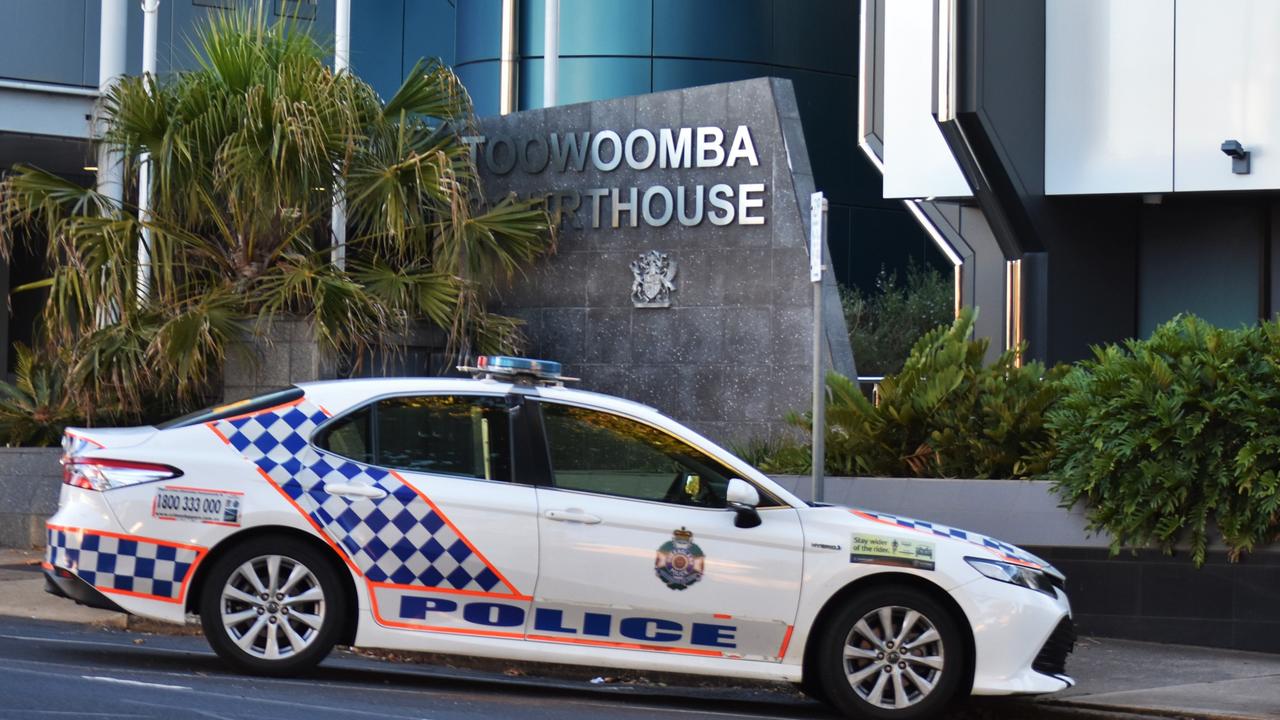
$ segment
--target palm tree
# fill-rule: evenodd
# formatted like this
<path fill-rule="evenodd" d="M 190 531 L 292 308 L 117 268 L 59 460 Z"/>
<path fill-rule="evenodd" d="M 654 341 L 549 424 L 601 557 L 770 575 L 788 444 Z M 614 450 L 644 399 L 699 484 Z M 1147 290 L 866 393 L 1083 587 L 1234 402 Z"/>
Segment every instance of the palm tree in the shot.
<path fill-rule="evenodd" d="M 157 80 L 149 76 L 123 79 L 102 100 L 107 142 L 120 149 L 132 174 L 142 153 L 151 154 L 152 202 L 149 214 L 36 168 L 20 168 L 0 184 L 0 253 L 7 255 L 30 225 L 47 237 L 51 277 L 34 285 L 50 290 L 43 320 L 50 347 L 64 359 L 70 388 L 88 408 L 110 401 L 135 414 L 151 399 L 169 394 L 188 402 L 208 393 L 228 349 L 250 328 L 267 328 L 272 318 L 287 315 L 308 318 L 319 342 L 357 356 L 384 346 L 414 319 L 423 318 L 449 331 L 450 349 L 459 354 L 509 349 L 518 338 L 516 320 L 484 311 L 487 287 L 519 270 L 549 248 L 552 234 L 547 214 L 536 203 L 509 198 L 486 204 L 464 139 L 473 124 L 469 97 L 449 68 L 420 61 L 394 96 L 384 102 L 359 78 L 327 68 L 323 46 L 284 23 L 268 24 L 261 13 L 218 16 L 196 36 L 199 68 Z M 331 262 L 330 216 L 333 187 L 345 188 L 348 219 L 345 268 Z M 146 228 L 150 261 L 139 284 L 138 242 Z"/>

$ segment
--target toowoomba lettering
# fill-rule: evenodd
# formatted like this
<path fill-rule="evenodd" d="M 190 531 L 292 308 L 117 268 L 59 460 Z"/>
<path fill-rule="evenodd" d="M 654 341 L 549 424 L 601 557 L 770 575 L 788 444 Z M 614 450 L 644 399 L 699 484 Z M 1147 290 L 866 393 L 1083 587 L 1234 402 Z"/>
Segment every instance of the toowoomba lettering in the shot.
<path fill-rule="evenodd" d="M 598 175 L 611 173 L 625 167 L 635 171 L 687 170 L 710 171 L 744 165 L 754 168 L 759 166 L 758 154 L 748 126 L 738 125 L 730 138 L 723 128 L 712 126 L 631 130 L 625 137 L 613 130 L 569 132 L 517 137 L 502 135 L 465 137 L 475 163 L 492 175 L 502 177 L 516 171 L 532 176 L 550 171 L 561 175 L 592 173 Z M 655 184 L 648 187 L 600 186 L 583 189 L 566 187 L 529 193 L 546 197 L 549 210 L 572 228 L 584 229 L 589 214 L 590 227 L 662 227 L 674 222 L 690 228 L 706 222 L 716 225 L 765 225 L 766 185 L 762 182 L 742 183 L 708 182 L 702 183 Z M 548 184 L 569 185 L 565 180 Z"/>

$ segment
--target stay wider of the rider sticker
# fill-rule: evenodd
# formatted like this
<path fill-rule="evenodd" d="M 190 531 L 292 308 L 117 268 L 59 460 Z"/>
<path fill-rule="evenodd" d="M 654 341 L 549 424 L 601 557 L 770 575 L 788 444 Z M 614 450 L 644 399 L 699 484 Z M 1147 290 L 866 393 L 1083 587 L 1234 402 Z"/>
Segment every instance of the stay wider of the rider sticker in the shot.
<path fill-rule="evenodd" d="M 896 566 L 932 571 L 935 567 L 934 543 L 906 540 L 883 536 L 854 534 L 851 539 L 850 552 L 850 562 Z"/>
<path fill-rule="evenodd" d="M 240 517 L 241 493 L 181 487 L 163 487 L 158 489 L 153 504 L 153 517 L 164 520 L 176 520 L 235 526 L 240 526 Z"/>

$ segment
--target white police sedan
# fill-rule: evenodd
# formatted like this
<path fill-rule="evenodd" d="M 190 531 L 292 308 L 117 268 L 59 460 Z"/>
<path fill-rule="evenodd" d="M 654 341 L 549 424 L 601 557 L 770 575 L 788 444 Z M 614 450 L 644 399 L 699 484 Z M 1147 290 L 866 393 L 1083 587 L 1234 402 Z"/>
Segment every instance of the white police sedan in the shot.
<path fill-rule="evenodd" d="M 1075 638 L 1061 573 L 1029 553 L 981 535 L 866 510 L 806 504 L 730 453 L 647 406 L 561 386 L 557 363 L 484 357 L 476 379 L 402 378 L 308 383 L 151 427 L 67 430 L 60 508 L 48 522 L 47 589 L 89 605 L 177 623 L 198 612 L 209 643 L 227 662 L 250 673 L 297 673 L 318 664 L 336 644 L 793 682 L 854 718 L 932 717 L 959 694 L 1049 693 L 1071 686 L 1063 666 Z"/>

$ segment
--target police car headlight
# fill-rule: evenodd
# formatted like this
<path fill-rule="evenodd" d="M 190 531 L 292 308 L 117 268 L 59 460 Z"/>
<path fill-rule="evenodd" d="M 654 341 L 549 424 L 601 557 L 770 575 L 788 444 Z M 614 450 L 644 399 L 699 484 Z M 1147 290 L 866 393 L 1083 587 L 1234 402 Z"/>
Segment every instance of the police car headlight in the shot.
<path fill-rule="evenodd" d="M 91 490 L 103 491 L 143 483 L 172 479 L 182 476 L 182 471 L 171 466 L 161 464 L 102 458 L 66 458 L 62 460 L 63 470 L 63 482 L 69 485 Z"/>
<path fill-rule="evenodd" d="M 1036 569 L 1012 563 L 971 557 L 964 557 L 965 561 L 978 572 L 988 578 L 999 581 L 1021 586 L 1054 597 L 1058 596 L 1055 589 L 1056 584 L 1048 574 Z"/>

